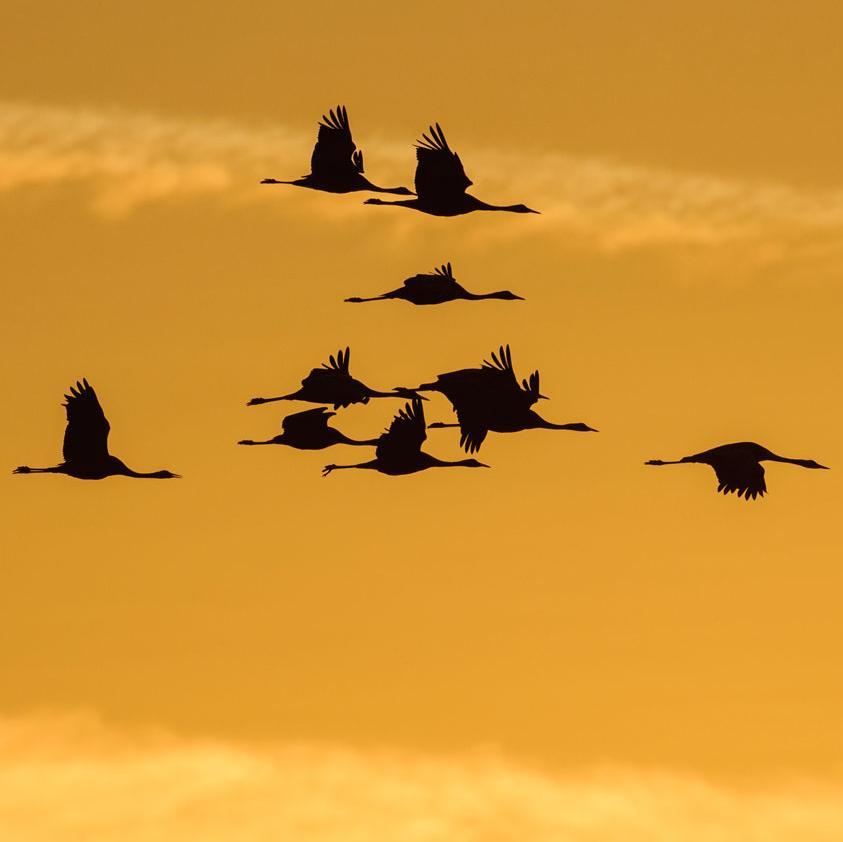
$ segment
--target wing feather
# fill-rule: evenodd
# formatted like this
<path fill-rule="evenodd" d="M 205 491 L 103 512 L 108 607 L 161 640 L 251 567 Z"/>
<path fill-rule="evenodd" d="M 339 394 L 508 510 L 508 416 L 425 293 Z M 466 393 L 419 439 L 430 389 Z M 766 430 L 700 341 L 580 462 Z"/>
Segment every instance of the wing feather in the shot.
<path fill-rule="evenodd" d="M 416 149 L 417 164 L 415 176 L 416 192 L 420 200 L 433 204 L 451 202 L 460 198 L 472 183 L 466 174 L 459 156 L 450 150 L 441 127 L 438 123 L 429 128 L 430 136 L 423 132 L 422 139 L 417 142 Z"/>
<path fill-rule="evenodd" d="M 311 158 L 311 173 L 321 178 L 344 177 L 363 170 L 362 153 L 356 151 L 356 147 L 352 137 L 346 108 L 340 105 L 330 110 L 329 115 L 323 115 L 322 120 L 319 124 L 318 136 Z"/>
<path fill-rule="evenodd" d="M 64 460 L 68 463 L 95 462 L 104 460 L 109 456 L 107 440 L 111 428 L 105 416 L 94 390 L 84 378 L 70 388 L 70 394 L 65 394 L 66 402 L 67 427 L 64 434 L 63 451 Z"/>

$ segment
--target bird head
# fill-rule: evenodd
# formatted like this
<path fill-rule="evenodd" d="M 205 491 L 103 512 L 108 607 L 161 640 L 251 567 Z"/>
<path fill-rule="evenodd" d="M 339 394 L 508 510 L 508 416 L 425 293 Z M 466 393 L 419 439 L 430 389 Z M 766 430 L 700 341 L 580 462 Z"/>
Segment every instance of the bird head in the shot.
<path fill-rule="evenodd" d="M 511 207 L 512 212 L 521 213 L 528 213 L 539 214 L 540 212 L 530 208 L 523 204 L 517 204 Z"/>
<path fill-rule="evenodd" d="M 496 293 L 496 297 L 503 300 L 525 300 L 524 298 L 508 290 L 504 290 Z"/>
<path fill-rule="evenodd" d="M 803 467 L 813 469 L 829 469 L 828 466 L 821 465 L 814 460 L 798 460 L 796 463 Z"/>
<path fill-rule="evenodd" d="M 417 195 L 413 191 L 405 187 L 399 187 L 390 192 L 399 195 Z"/>
<path fill-rule="evenodd" d="M 181 475 L 176 474 L 168 470 L 161 470 L 150 474 L 150 478 L 170 479 L 168 478 L 181 478 Z"/>
<path fill-rule="evenodd" d="M 489 468 L 490 466 L 480 462 L 478 460 L 471 458 L 460 461 L 458 464 L 465 467 L 476 468 Z"/>

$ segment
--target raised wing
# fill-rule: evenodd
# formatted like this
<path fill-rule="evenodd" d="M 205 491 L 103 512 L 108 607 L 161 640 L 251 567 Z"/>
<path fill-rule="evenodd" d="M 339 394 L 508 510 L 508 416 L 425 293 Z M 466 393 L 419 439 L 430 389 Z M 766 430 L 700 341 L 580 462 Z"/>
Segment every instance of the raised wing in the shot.
<path fill-rule="evenodd" d="M 302 380 L 302 386 L 306 387 L 310 384 L 315 383 L 323 383 L 330 380 L 333 380 L 340 376 L 350 377 L 349 370 L 350 349 L 347 347 L 344 352 L 340 349 L 335 356 L 331 355 L 328 362 L 323 364 L 319 367 L 312 369 L 310 373 Z"/>
<path fill-rule="evenodd" d="M 718 481 L 718 491 L 727 494 L 737 492 L 738 496 L 747 500 L 762 496 L 766 493 L 765 474 L 764 467 L 757 461 L 741 461 L 713 465 Z"/>
<path fill-rule="evenodd" d="M 431 204 L 446 203 L 458 200 L 472 183 L 467 176 L 458 155 L 450 150 L 439 123 L 429 128 L 430 136 L 424 134 L 416 146 L 417 164 L 415 176 L 415 186 L 418 199 Z"/>
<path fill-rule="evenodd" d="M 426 425 L 422 401 L 415 397 L 412 402 L 407 404 L 394 418 L 386 432 L 380 436 L 376 449 L 376 457 L 385 461 L 398 461 L 410 457 L 419 452 L 426 437 Z"/>
<path fill-rule="evenodd" d="M 68 423 L 65 432 L 63 446 L 64 461 L 68 463 L 95 462 L 105 459 L 109 456 L 107 443 L 110 427 L 97 398 L 94 389 L 84 380 L 70 387 L 70 394 L 65 395 L 66 401 L 65 405 Z"/>
<path fill-rule="evenodd" d="M 318 408 L 306 410 L 286 416 L 282 422 L 282 430 L 286 433 L 292 435 L 309 432 L 322 428 L 327 430 L 329 418 L 336 414 L 330 411 L 325 407 L 318 407 Z"/>
<path fill-rule="evenodd" d="M 358 172 L 363 173 L 363 162 L 362 153 L 357 151 L 351 134 L 347 113 L 345 106 L 337 106 L 336 110 L 331 110 L 328 115 L 323 115 L 322 120 L 319 124 L 318 138 L 311 157 L 311 173 L 326 178 L 345 176 Z"/>

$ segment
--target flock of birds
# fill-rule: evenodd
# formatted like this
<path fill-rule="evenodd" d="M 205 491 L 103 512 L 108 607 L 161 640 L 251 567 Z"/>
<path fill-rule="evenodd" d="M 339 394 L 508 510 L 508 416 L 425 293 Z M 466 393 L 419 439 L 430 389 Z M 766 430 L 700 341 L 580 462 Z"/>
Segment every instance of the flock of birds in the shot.
<path fill-rule="evenodd" d="M 302 401 L 322 405 L 284 417 L 280 434 L 265 441 L 241 440 L 240 445 L 283 445 L 302 450 L 321 450 L 338 444 L 375 448 L 374 458 L 357 464 L 324 466 L 323 476 L 342 469 L 367 469 L 390 475 L 403 475 L 437 467 L 489 468 L 473 457 L 455 461 L 442 460 L 421 450 L 429 428 L 460 428 L 460 445 L 468 455 L 479 452 L 489 432 L 510 433 L 533 429 L 597 432 L 584 422 L 558 424 L 545 420 L 532 407 L 541 399 L 539 371 L 518 382 L 509 345 L 505 345 L 478 366 L 442 373 L 432 382 L 385 391 L 373 389 L 351 375 L 349 347 L 306 375 L 297 391 L 275 397 L 250 399 L 248 406 L 286 400 Z M 367 199 L 365 204 L 393 205 L 439 216 L 455 216 L 477 211 L 539 213 L 525 205 L 491 205 L 465 192 L 472 185 L 457 154 L 452 151 L 438 122 L 416 144 L 415 192 L 403 187 L 383 188 L 364 177 L 363 154 L 353 141 L 346 108 L 339 106 L 321 119 L 309 174 L 294 180 L 264 179 L 263 184 L 286 184 L 334 193 L 366 191 L 414 197 L 400 200 Z M 67 422 L 63 445 L 63 463 L 46 468 L 17 467 L 14 474 L 60 473 L 81 479 L 98 479 L 118 475 L 140 478 L 166 479 L 179 477 L 170 471 L 136 472 L 108 451 L 109 424 L 93 388 L 84 378 L 69 389 L 65 402 Z M 766 492 L 764 461 L 784 462 L 812 469 L 826 469 L 814 460 L 783 457 L 754 442 L 740 442 L 720 446 L 673 461 L 649 460 L 646 465 L 705 464 L 714 468 L 720 492 L 754 500 Z M 524 300 L 509 290 L 478 294 L 469 292 L 455 280 L 450 262 L 431 272 L 407 278 L 401 287 L 370 298 L 352 297 L 345 301 L 355 303 L 395 299 L 418 305 L 434 305 L 456 300 Z M 382 434 L 372 439 L 354 440 L 328 424 L 338 409 L 366 403 L 375 398 L 396 398 L 408 401 Z M 426 424 L 423 392 L 440 392 L 452 404 L 458 422 Z"/>

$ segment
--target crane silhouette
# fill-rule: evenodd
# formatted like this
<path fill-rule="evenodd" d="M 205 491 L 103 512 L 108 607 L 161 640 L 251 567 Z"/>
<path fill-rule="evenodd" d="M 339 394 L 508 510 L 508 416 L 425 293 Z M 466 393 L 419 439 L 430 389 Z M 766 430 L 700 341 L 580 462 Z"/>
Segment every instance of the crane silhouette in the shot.
<path fill-rule="evenodd" d="M 256 397 L 248 401 L 249 406 L 284 400 L 299 400 L 308 402 L 333 405 L 334 410 L 357 403 L 366 404 L 372 398 L 382 398 L 395 397 L 412 399 L 417 395 L 411 390 L 400 388 L 390 392 L 375 391 L 350 375 L 349 370 L 350 350 L 348 346 L 344 351 L 338 351 L 336 357 L 331 355 L 328 363 L 323 363 L 321 367 L 313 369 L 301 382 L 301 387 L 295 392 L 281 396 L 268 398 Z"/>
<path fill-rule="evenodd" d="M 453 275 L 450 262 L 433 270 L 433 274 L 418 274 L 405 280 L 402 287 L 372 298 L 363 298 L 355 297 L 344 300 L 350 303 L 358 303 L 392 299 L 401 299 L 416 305 L 430 305 L 439 304 L 460 299 L 469 300 L 499 299 L 504 300 L 524 300 L 523 298 L 507 290 L 482 294 L 476 294 L 469 292 L 457 282 Z"/>
<path fill-rule="evenodd" d="M 336 111 L 330 110 L 329 115 L 324 115 L 319 125 L 317 141 L 311 157 L 311 173 L 295 180 L 285 181 L 269 178 L 261 180 L 263 184 L 287 184 L 335 193 L 345 193 L 365 190 L 370 191 L 403 195 L 413 195 L 412 191 L 405 187 L 383 188 L 372 183 L 363 175 L 364 169 L 362 150 L 357 149 L 352 138 L 347 112 L 345 106 L 337 106 Z"/>
<path fill-rule="evenodd" d="M 489 431 L 507 433 L 533 429 L 569 430 L 587 432 L 596 430 L 583 423 L 555 424 L 544 419 L 530 408 L 538 401 L 547 397 L 541 394 L 539 372 L 535 371 L 519 384 L 514 371 L 510 346 L 501 346 L 497 354 L 493 352 L 491 361 L 484 360 L 481 367 L 461 370 L 440 374 L 434 382 L 420 385 L 415 391 L 439 391 L 450 401 L 457 415 L 459 424 L 437 422 L 430 424 L 430 428 L 460 427 L 460 444 L 469 454 L 479 450 Z"/>
<path fill-rule="evenodd" d="M 375 446 L 379 439 L 365 440 L 353 440 L 328 425 L 329 419 L 337 414 L 323 407 L 318 407 L 286 416 L 282 422 L 282 433 L 266 441 L 240 440 L 239 445 L 284 445 L 303 450 L 321 450 L 337 444 L 364 446 Z"/>
<path fill-rule="evenodd" d="M 827 467 L 812 460 L 783 457 L 754 442 L 738 442 L 719 446 L 675 461 L 649 460 L 644 464 L 657 466 L 690 463 L 706 464 L 714 469 L 718 482 L 717 490 L 725 495 L 735 492 L 746 500 L 753 499 L 766 494 L 765 472 L 761 462 L 766 461 L 783 462 L 813 469 L 827 469 Z"/>
<path fill-rule="evenodd" d="M 381 436 L 377 444 L 375 459 L 368 462 L 352 465 L 339 465 L 333 464 L 323 467 L 323 477 L 339 469 L 368 469 L 395 476 L 409 474 L 435 467 L 490 467 L 474 459 L 467 459 L 456 461 L 443 461 L 420 450 L 426 438 L 426 427 L 422 401 L 416 397 L 395 416 L 386 432 Z"/>
<path fill-rule="evenodd" d="M 69 388 L 70 394 L 65 394 L 67 422 L 63 444 L 63 462 L 55 466 L 43 468 L 20 466 L 12 472 L 16 474 L 45 473 L 61 473 L 80 479 L 94 480 L 117 475 L 139 478 L 168 479 L 180 476 L 167 470 L 145 473 L 135 471 L 129 468 L 119 459 L 109 453 L 107 443 L 110 427 L 93 388 L 84 379 Z"/>
<path fill-rule="evenodd" d="M 417 165 L 415 175 L 416 199 L 387 201 L 375 198 L 367 199 L 365 204 L 395 205 L 415 209 L 435 216 L 455 216 L 477 211 L 505 211 L 517 213 L 539 213 L 523 204 L 501 206 L 488 204 L 467 193 L 466 189 L 473 183 L 467 176 L 458 155 L 449 148 L 439 123 L 429 128 L 430 136 L 424 134 L 416 146 Z"/>

